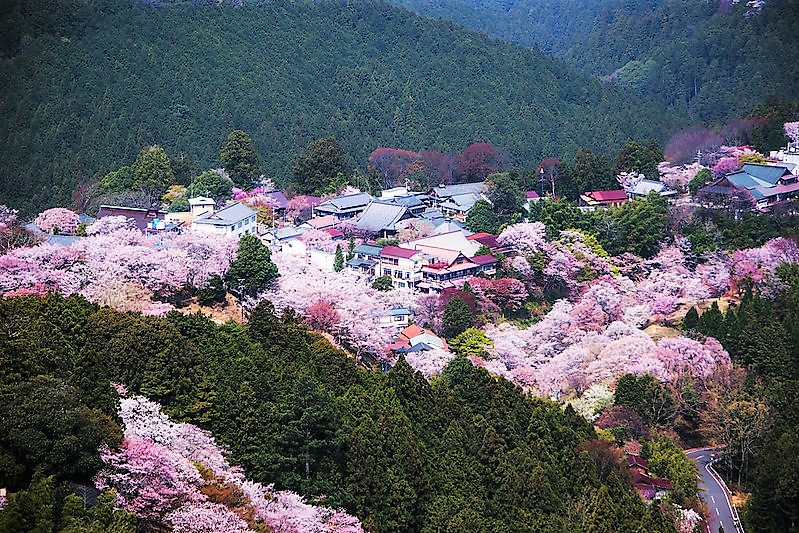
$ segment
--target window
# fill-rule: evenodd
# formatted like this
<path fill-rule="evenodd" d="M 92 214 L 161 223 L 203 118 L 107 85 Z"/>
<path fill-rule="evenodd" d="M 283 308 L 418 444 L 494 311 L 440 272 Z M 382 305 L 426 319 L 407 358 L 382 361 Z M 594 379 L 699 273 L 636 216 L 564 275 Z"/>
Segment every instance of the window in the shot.
<path fill-rule="evenodd" d="M 398 288 L 405 288 L 405 283 L 403 282 L 398 282 L 397 285 Z"/>
<path fill-rule="evenodd" d="M 243 221 L 239 221 L 237 225 L 238 228 L 241 228 L 243 224 Z"/>
<path fill-rule="evenodd" d="M 383 269 L 383 275 L 386 276 L 391 276 L 391 269 Z"/>
<path fill-rule="evenodd" d="M 402 278 L 402 272 L 399 270 L 394 270 L 394 277 L 398 278 Z"/>
<path fill-rule="evenodd" d="M 395 322 L 402 322 L 403 320 L 403 316 L 395 316 L 394 319 Z"/>
<path fill-rule="evenodd" d="M 410 272 L 405 272 L 405 279 L 410 279 Z"/>

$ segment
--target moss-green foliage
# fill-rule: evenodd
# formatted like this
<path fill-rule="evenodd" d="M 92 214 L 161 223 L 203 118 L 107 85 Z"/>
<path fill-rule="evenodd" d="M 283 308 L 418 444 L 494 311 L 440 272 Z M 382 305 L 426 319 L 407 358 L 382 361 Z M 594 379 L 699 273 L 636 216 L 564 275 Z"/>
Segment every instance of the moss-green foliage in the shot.
<path fill-rule="evenodd" d="M 585 530 L 598 513 L 624 530 L 670 531 L 667 525 L 651 528 L 644 504 L 622 480 L 612 476 L 602 480 L 592 459 L 579 445 L 595 436 L 591 427 L 571 409 L 546 400 L 529 398 L 507 381 L 498 380 L 460 356 L 453 361 L 439 379 L 430 384 L 401 359 L 388 374 L 363 370 L 319 335 L 309 331 L 292 312 L 276 317 L 267 301 L 252 311 L 248 328 L 235 324 L 218 325 L 204 316 L 173 313 L 164 318 L 119 313 L 92 305 L 81 299 L 52 296 L 45 299 L 26 298 L 0 301 L 0 315 L 5 325 L 0 336 L 0 386 L 9 388 L 38 374 L 73 385 L 85 406 L 111 414 L 116 408 L 109 381 L 125 382 L 132 391 L 158 399 L 175 419 L 195 423 L 209 430 L 230 450 L 233 463 L 243 466 L 250 478 L 299 491 L 315 500 L 355 512 L 371 531 L 463 531 L 550 531 Z M 49 489 L 34 484 L 31 490 L 44 495 L 28 506 L 28 519 L 57 520 Z M 0 472 L 5 472 L 10 457 L 32 471 L 30 460 L 7 446 L 5 431 L 0 431 L 0 453 L 4 458 Z M 36 401 L 22 393 L 3 401 L 24 406 Z M 31 481 L 30 475 L 8 487 L 22 491 Z M 70 477 L 65 469 L 52 471 L 56 481 Z M 86 438 L 86 427 L 72 428 L 77 439 Z M 607 497 L 592 506 L 597 490 Z"/>
<path fill-rule="evenodd" d="M 741 117 L 771 95 L 796 95 L 799 77 L 799 11 L 794 0 L 768 0 L 761 16 L 745 18 L 746 2 L 740 2 L 725 14 L 718 14 L 720 1 L 694 2 L 667 0 L 486 0 L 478 2 L 467 0 L 445 0 L 441 2 L 422 0 L 390 0 L 397 4 L 426 15 L 448 19 L 512 42 L 549 51 L 587 71 L 619 82 L 708 121 L 729 117 Z"/>
<path fill-rule="evenodd" d="M 569 229 L 576 229 L 587 235 L 586 243 L 600 256 L 615 255 L 628 252 L 644 257 L 650 257 L 657 253 L 661 241 L 666 233 L 667 213 L 667 201 L 654 193 L 642 199 L 626 203 L 620 206 L 588 212 L 581 212 L 574 204 L 564 201 L 543 201 L 532 205 L 529 219 L 545 223 L 548 240 L 557 239 L 561 231 Z"/>
<path fill-rule="evenodd" d="M 525 166 L 532 166 L 544 155 L 572 154 L 582 146 L 611 151 L 630 139 L 665 138 L 678 120 L 658 107 L 589 78 L 537 52 L 502 43 L 444 22 L 426 20 L 376 2 L 290 2 L 282 0 L 237 9 L 223 4 L 193 8 L 187 4 L 152 10 L 133 0 L 11 0 L 0 19 L 0 55 L 7 61 L 0 73 L 0 153 L 0 201 L 30 212 L 57 202 L 66 203 L 76 183 L 103 176 L 130 162 L 145 145 L 160 144 L 170 155 L 184 152 L 200 169 L 215 166 L 218 149 L 234 127 L 250 133 L 265 174 L 287 182 L 298 153 L 314 139 L 334 135 L 363 170 L 369 153 L 380 145 L 414 150 L 433 149 L 456 153 L 475 141 L 487 141 L 507 149 Z"/>

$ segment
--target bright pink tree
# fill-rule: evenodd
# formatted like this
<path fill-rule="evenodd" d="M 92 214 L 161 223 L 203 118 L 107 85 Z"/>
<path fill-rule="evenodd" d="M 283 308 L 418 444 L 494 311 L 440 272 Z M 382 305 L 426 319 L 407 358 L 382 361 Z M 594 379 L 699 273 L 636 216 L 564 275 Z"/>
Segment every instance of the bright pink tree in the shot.
<path fill-rule="evenodd" d="M 119 230 L 136 230 L 136 225 L 134 220 L 128 217 L 122 216 L 107 216 L 98 219 L 91 225 L 86 230 L 87 235 L 105 234 L 112 233 Z"/>
<path fill-rule="evenodd" d="M 734 157 L 726 157 L 719 160 L 713 167 L 712 172 L 714 177 L 719 177 L 729 173 L 735 172 L 741 168 L 738 158 Z"/>

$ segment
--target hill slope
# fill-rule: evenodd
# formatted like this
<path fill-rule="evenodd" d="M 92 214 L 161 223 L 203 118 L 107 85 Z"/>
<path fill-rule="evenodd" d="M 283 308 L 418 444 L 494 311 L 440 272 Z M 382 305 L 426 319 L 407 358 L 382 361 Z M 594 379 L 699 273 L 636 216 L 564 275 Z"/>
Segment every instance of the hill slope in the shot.
<path fill-rule="evenodd" d="M 350 4 L 277 2 L 243 8 L 181 5 L 153 10 L 128 2 L 64 0 L 53 2 L 17 2 L 2 18 L 2 66 L 0 72 L 0 200 L 31 211 L 53 202 L 66 202 L 74 186 L 130 162 L 143 146 L 158 142 L 171 153 L 184 151 L 200 165 L 211 165 L 225 134 L 238 127 L 251 133 L 268 175 L 282 178 L 297 154 L 310 140 L 332 134 L 341 139 L 360 166 L 370 151 L 382 145 L 413 149 L 434 148 L 457 151 L 480 139 L 508 148 L 523 163 L 535 163 L 540 156 L 572 153 L 581 146 L 610 151 L 630 138 L 665 137 L 678 121 L 658 108 L 600 83 L 534 51 L 502 43 L 444 22 L 427 20 L 379 2 Z"/>
<path fill-rule="evenodd" d="M 760 14 L 754 14 L 746 2 L 702 2 L 683 0 L 442 0 L 390 0 L 395 4 L 425 15 L 447 19 L 508 41 L 554 53 L 589 73 L 611 77 L 644 93 L 656 96 L 665 103 L 691 112 L 701 119 L 710 120 L 747 115 L 756 104 L 772 96 L 793 98 L 799 88 L 799 3 L 795 0 L 768 0 Z"/>

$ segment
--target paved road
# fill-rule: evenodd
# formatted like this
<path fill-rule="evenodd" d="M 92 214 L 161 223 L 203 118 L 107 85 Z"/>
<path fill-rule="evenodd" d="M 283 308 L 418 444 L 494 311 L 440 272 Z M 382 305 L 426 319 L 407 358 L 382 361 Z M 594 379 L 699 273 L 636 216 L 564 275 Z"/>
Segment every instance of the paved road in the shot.
<path fill-rule="evenodd" d="M 727 496 L 724 489 L 714 477 L 708 469 L 708 465 L 711 461 L 711 453 L 714 451 L 713 447 L 686 452 L 688 456 L 694 461 L 698 468 L 700 477 L 699 485 L 700 491 L 699 497 L 707 504 L 710 514 L 710 533 L 718 533 L 719 525 L 723 525 L 724 533 L 734 533 L 742 530 L 736 529 L 735 523 Z"/>

